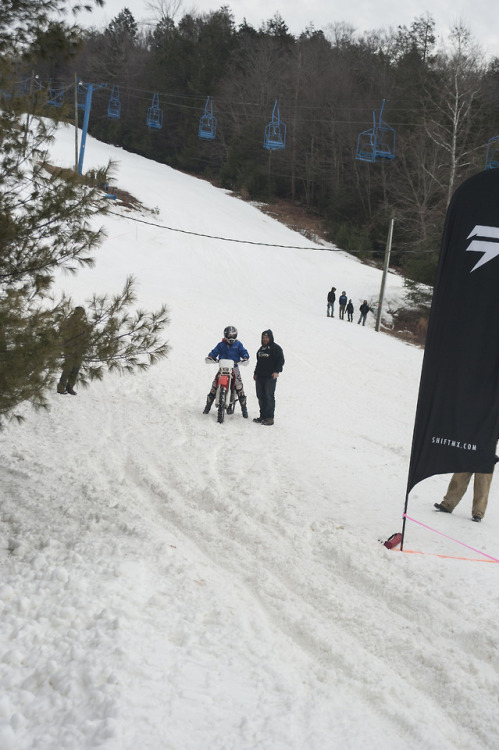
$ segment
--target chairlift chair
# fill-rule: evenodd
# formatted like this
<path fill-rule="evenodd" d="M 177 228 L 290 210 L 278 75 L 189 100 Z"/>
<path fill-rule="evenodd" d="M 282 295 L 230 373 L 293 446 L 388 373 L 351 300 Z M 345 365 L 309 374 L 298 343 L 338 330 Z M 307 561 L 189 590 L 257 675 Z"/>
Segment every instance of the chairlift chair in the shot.
<path fill-rule="evenodd" d="M 50 81 L 49 86 L 47 93 L 47 104 L 52 106 L 59 107 L 63 105 L 64 101 L 65 91 L 65 87 L 63 86 L 59 88 L 54 88 Z"/>
<path fill-rule="evenodd" d="M 205 107 L 204 114 L 199 120 L 198 137 L 205 140 L 214 140 L 216 136 L 217 120 L 213 113 L 213 104 L 208 95 Z"/>
<path fill-rule="evenodd" d="M 159 107 L 159 94 L 155 93 L 153 97 L 152 105 L 147 111 L 147 124 L 149 128 L 156 129 L 161 129 L 163 122 L 163 111 Z"/>
<path fill-rule="evenodd" d="M 387 160 L 391 160 L 395 158 L 395 141 L 396 135 L 395 130 L 384 122 L 381 118 L 385 101 L 384 99 L 380 111 L 378 123 L 376 125 L 376 113 L 373 111 L 373 128 L 364 131 L 359 134 L 357 144 L 356 159 L 373 163 Z"/>
<path fill-rule="evenodd" d="M 30 87 L 31 78 L 26 78 L 26 79 L 16 82 L 15 87 L 15 97 L 24 97 L 29 93 Z"/>
<path fill-rule="evenodd" d="M 119 86 L 113 86 L 108 106 L 108 118 L 120 119 L 121 105 L 119 98 Z"/>
<path fill-rule="evenodd" d="M 499 136 L 496 136 L 488 140 L 487 152 L 486 157 L 485 169 L 499 168 Z"/>
<path fill-rule="evenodd" d="M 280 120 L 279 109 L 277 102 L 277 100 L 275 100 L 271 122 L 266 125 L 264 139 L 264 148 L 271 150 L 285 149 L 286 133 L 286 124 Z"/>

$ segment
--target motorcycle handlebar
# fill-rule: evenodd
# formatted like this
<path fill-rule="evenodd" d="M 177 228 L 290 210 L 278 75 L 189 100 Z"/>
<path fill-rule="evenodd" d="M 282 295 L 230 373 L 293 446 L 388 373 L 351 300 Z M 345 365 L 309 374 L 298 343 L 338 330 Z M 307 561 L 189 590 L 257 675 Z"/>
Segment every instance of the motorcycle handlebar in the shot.
<path fill-rule="evenodd" d="M 209 364 L 211 363 L 218 364 L 218 361 L 210 357 L 206 357 L 204 362 Z M 249 364 L 249 359 L 244 359 L 246 360 L 242 360 L 238 363 L 233 363 L 236 365 L 240 364 L 241 365 L 245 366 Z"/>

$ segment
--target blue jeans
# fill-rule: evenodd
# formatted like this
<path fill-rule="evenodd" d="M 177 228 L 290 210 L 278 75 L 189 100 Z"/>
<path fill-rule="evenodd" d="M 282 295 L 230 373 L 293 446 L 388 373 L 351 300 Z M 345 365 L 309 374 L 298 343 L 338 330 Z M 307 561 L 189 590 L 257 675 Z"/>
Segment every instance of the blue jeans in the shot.
<path fill-rule="evenodd" d="M 327 307 L 327 316 L 334 317 L 334 303 L 332 303 L 328 302 Z"/>
<path fill-rule="evenodd" d="M 362 321 L 362 325 L 365 326 L 366 319 L 367 313 L 361 313 L 361 314 L 359 318 L 358 323 L 359 325 L 361 322 Z"/>
<path fill-rule="evenodd" d="M 256 382 L 256 394 L 258 399 L 261 419 L 274 418 L 275 406 L 275 398 L 276 380 L 272 377 L 257 377 Z"/>

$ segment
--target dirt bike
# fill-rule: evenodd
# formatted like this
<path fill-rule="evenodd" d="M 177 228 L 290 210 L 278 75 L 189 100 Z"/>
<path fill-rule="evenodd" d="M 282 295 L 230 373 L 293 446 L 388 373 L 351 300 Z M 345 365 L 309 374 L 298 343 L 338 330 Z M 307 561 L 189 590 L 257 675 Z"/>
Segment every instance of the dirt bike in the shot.
<path fill-rule="evenodd" d="M 226 412 L 229 415 L 234 413 L 235 405 L 239 398 L 235 387 L 234 366 L 235 362 L 231 359 L 220 359 L 218 362 L 208 357 L 205 362 L 218 364 L 219 369 L 215 379 L 217 389 L 214 402 L 217 409 L 217 422 L 223 424 Z M 245 365 L 248 361 L 242 361 L 241 364 Z"/>

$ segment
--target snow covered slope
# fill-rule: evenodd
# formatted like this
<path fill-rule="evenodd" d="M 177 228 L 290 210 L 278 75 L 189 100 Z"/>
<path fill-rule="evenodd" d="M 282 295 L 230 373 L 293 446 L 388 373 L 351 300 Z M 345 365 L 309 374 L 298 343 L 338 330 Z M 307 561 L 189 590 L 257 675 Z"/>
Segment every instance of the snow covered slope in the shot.
<path fill-rule="evenodd" d="M 445 492 L 448 477 L 431 478 L 413 490 L 408 514 L 447 537 L 410 522 L 405 545 L 425 555 L 387 551 L 377 540 L 400 530 L 422 351 L 374 331 L 372 315 L 365 328 L 356 324 L 360 301 L 378 295 L 381 274 L 345 254 L 317 247 L 247 204 L 202 181 L 88 138 L 85 167 L 119 161 L 118 183 L 156 213 L 136 213 L 117 208 L 105 221 L 107 235 L 94 268 L 57 281 L 81 305 L 93 292 L 118 291 L 129 273 L 136 277 L 141 306 L 153 309 L 166 301 L 171 313 L 169 358 L 142 376 L 105 378 L 72 398 L 55 395 L 50 413 L 26 412 L 27 422 L 0 433 L 0 750 L 330 750 L 396 750 L 495 750 L 498 746 L 498 564 L 456 559 L 481 557 L 448 537 L 499 558 L 499 506 L 495 484 L 484 523 L 469 523 L 471 502 L 467 497 L 451 517 L 438 514 L 431 507 Z M 203 360 L 231 323 L 253 358 L 242 374 L 248 395 L 249 421 L 237 413 L 222 425 L 201 413 L 214 372 Z M 267 429 L 250 421 L 258 412 L 251 374 L 262 330 L 271 327 L 287 361 L 277 386 L 276 425 Z M 332 285 L 353 299 L 355 323 L 326 318 L 326 294 Z M 71 166 L 74 148 L 72 130 L 60 130 L 52 152 L 55 163 Z M 401 279 L 389 274 L 387 297 L 400 296 Z M 196 235 L 209 235 L 291 247 L 226 242 Z M 185 234 L 133 221 L 137 219 L 198 234 Z"/>

